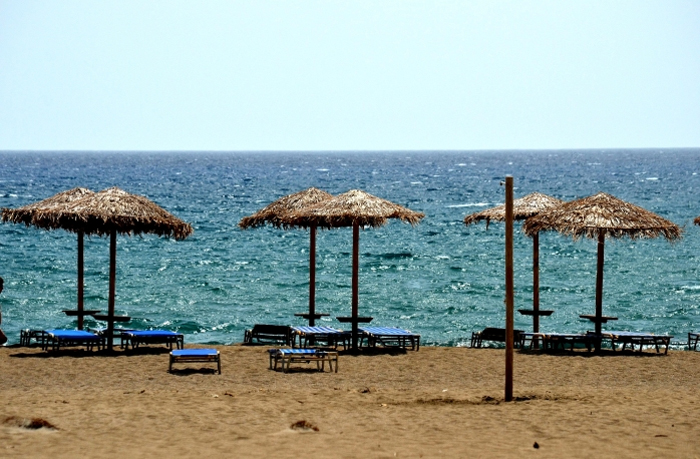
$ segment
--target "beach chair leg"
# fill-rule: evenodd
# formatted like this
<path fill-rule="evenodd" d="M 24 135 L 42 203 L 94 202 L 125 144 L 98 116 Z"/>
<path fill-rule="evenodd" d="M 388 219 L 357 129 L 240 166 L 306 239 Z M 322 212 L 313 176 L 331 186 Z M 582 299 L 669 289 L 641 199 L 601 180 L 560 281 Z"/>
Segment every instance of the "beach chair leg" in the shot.
<path fill-rule="evenodd" d="M 221 363 L 220 356 L 217 356 L 217 364 L 218 374 L 221 374 Z"/>

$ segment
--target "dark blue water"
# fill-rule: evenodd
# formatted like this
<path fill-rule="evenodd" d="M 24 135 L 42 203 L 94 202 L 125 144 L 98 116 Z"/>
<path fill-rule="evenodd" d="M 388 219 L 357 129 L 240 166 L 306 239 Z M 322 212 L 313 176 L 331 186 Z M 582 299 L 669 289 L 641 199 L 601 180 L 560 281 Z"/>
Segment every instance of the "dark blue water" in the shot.
<path fill-rule="evenodd" d="M 241 342 L 244 330 L 256 323 L 304 324 L 292 314 L 308 309 L 308 231 L 266 228 L 243 231 L 237 228 L 238 221 L 281 196 L 314 186 L 335 194 L 358 188 L 427 214 L 416 228 L 399 222 L 361 232 L 360 312 L 375 317 L 373 324 L 402 327 L 420 333 L 427 344 L 458 346 L 467 343 L 472 332 L 487 326 L 504 326 L 504 230 L 502 224 L 463 226 L 463 216 L 504 202 L 503 178 L 513 174 L 516 197 L 537 191 L 568 200 L 604 191 L 655 212 L 685 227 L 684 239 L 673 245 L 664 240 L 617 240 L 606 244 L 604 312 L 620 318 L 613 328 L 675 334 L 680 340 L 687 331 L 700 328 L 700 230 L 691 223 L 700 213 L 700 149 L 683 150 L 604 151 L 321 153 L 0 153 L 0 207 L 18 207 L 80 185 L 97 191 L 114 185 L 147 197 L 195 227 L 195 234 L 183 242 L 150 236 L 118 238 L 117 311 L 132 316 L 132 328 L 160 327 L 185 332 L 187 342 L 224 343 Z M 22 328 L 73 328 L 77 323 L 60 312 L 76 305 L 76 235 L 61 231 L 47 231 L 10 224 L 0 224 L 0 275 L 6 280 L 1 300 L 4 330 L 15 343 Z M 594 240 L 575 241 L 552 232 L 540 236 L 541 307 L 556 311 L 542 322 L 542 330 L 580 332 L 591 327 L 577 315 L 594 312 L 596 247 Z M 334 317 L 349 314 L 351 290 L 351 229 L 320 231 L 317 244 L 317 310 L 332 314 L 324 325 L 342 328 Z M 108 289 L 108 240 L 96 236 L 85 241 L 85 307 L 106 310 Z M 516 308 L 531 308 L 531 240 L 521 234 L 517 223 L 515 243 Z M 516 314 L 516 327 L 530 330 L 532 319 Z M 102 325 L 89 319 L 87 326 Z"/>

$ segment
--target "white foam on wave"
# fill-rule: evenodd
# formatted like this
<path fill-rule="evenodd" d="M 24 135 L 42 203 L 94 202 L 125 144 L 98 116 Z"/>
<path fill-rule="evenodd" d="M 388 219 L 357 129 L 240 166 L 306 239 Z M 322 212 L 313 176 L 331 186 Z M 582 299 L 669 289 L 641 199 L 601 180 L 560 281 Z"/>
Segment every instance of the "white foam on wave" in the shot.
<path fill-rule="evenodd" d="M 489 205 L 489 203 L 481 202 L 479 203 L 474 203 L 458 204 L 448 205 L 445 207 L 450 208 L 457 208 L 478 207 L 485 207 Z"/>
<path fill-rule="evenodd" d="M 657 177 L 647 177 L 646 180 L 649 181 L 657 181 L 660 179 Z"/>

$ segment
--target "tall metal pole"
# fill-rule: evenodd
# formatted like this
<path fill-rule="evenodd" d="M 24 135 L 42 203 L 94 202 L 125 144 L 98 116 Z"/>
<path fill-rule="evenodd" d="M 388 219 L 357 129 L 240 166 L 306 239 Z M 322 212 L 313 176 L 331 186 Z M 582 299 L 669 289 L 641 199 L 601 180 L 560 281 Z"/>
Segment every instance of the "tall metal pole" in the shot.
<path fill-rule="evenodd" d="M 514 335 L 513 331 L 514 327 L 514 286 L 513 263 L 513 176 L 506 176 L 506 197 L 505 201 L 506 217 L 505 250 L 505 262 L 506 268 L 505 272 L 506 290 L 506 344 L 505 379 L 505 400 L 508 402 L 513 400 L 513 361 Z"/>
<path fill-rule="evenodd" d="M 77 270 L 78 282 L 77 291 L 78 299 L 77 297 L 78 320 L 78 330 L 83 330 L 84 324 L 84 317 L 83 313 L 84 309 L 84 234 L 81 230 L 78 234 L 78 249 Z"/>
<path fill-rule="evenodd" d="M 309 326 L 315 326 L 315 288 L 316 266 L 315 258 L 316 254 L 316 240 L 317 226 L 311 226 L 310 231 L 310 270 L 309 293 Z"/>

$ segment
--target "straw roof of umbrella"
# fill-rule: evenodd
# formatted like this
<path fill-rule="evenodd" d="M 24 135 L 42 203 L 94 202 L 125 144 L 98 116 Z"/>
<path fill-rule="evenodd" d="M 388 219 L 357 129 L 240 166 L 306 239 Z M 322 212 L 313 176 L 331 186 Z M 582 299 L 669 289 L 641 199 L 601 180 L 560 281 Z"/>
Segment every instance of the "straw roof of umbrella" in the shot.
<path fill-rule="evenodd" d="M 412 225 L 417 224 L 425 215 L 360 190 L 351 190 L 300 211 L 294 212 L 284 219 L 285 223 L 291 226 L 307 227 L 316 226 L 323 228 L 331 228 L 352 226 L 356 224 L 360 226 L 380 227 L 386 224 L 389 219 L 399 219 Z"/>
<path fill-rule="evenodd" d="M 79 187 L 64 191 L 59 193 L 49 198 L 19 208 L 13 209 L 3 208 L 2 213 L 2 222 L 23 223 L 28 226 L 33 225 L 47 229 L 54 229 L 55 227 L 49 224 L 50 219 L 50 215 L 58 213 L 67 207 L 70 203 L 88 196 L 94 195 L 94 192 L 86 188 Z"/>
<path fill-rule="evenodd" d="M 682 229 L 675 224 L 653 213 L 633 204 L 623 201 L 611 195 L 602 192 L 595 195 L 572 201 L 527 219 L 523 227 L 526 234 L 531 235 L 539 231 L 556 230 L 563 234 L 577 238 L 581 237 L 596 238 L 602 232 L 612 237 L 620 238 L 626 236 L 633 239 L 652 238 L 663 236 L 670 240 L 675 240 L 681 237 Z"/>
<path fill-rule="evenodd" d="M 516 220 L 522 220 L 538 214 L 543 211 L 561 205 L 564 201 L 538 192 L 534 192 L 513 201 L 513 218 Z M 505 204 L 468 215 L 464 219 L 465 226 L 485 219 L 487 229 L 491 220 L 498 221 L 505 221 Z"/>
<path fill-rule="evenodd" d="M 193 233 L 193 227 L 179 219 L 145 197 L 128 193 L 116 187 L 113 187 L 73 201 L 54 212 L 34 216 L 34 224 L 46 228 L 61 228 L 74 232 L 83 232 L 87 234 L 108 235 L 113 231 L 122 234 L 136 235 L 148 233 L 179 239 L 183 239 Z"/>
<path fill-rule="evenodd" d="M 333 197 L 331 194 L 317 188 L 312 187 L 307 189 L 285 196 L 277 200 L 255 213 L 242 219 L 239 223 L 239 227 L 243 229 L 254 228 L 270 224 L 278 228 L 282 227 L 286 229 L 289 225 L 282 219 L 294 212 L 314 205 Z"/>

